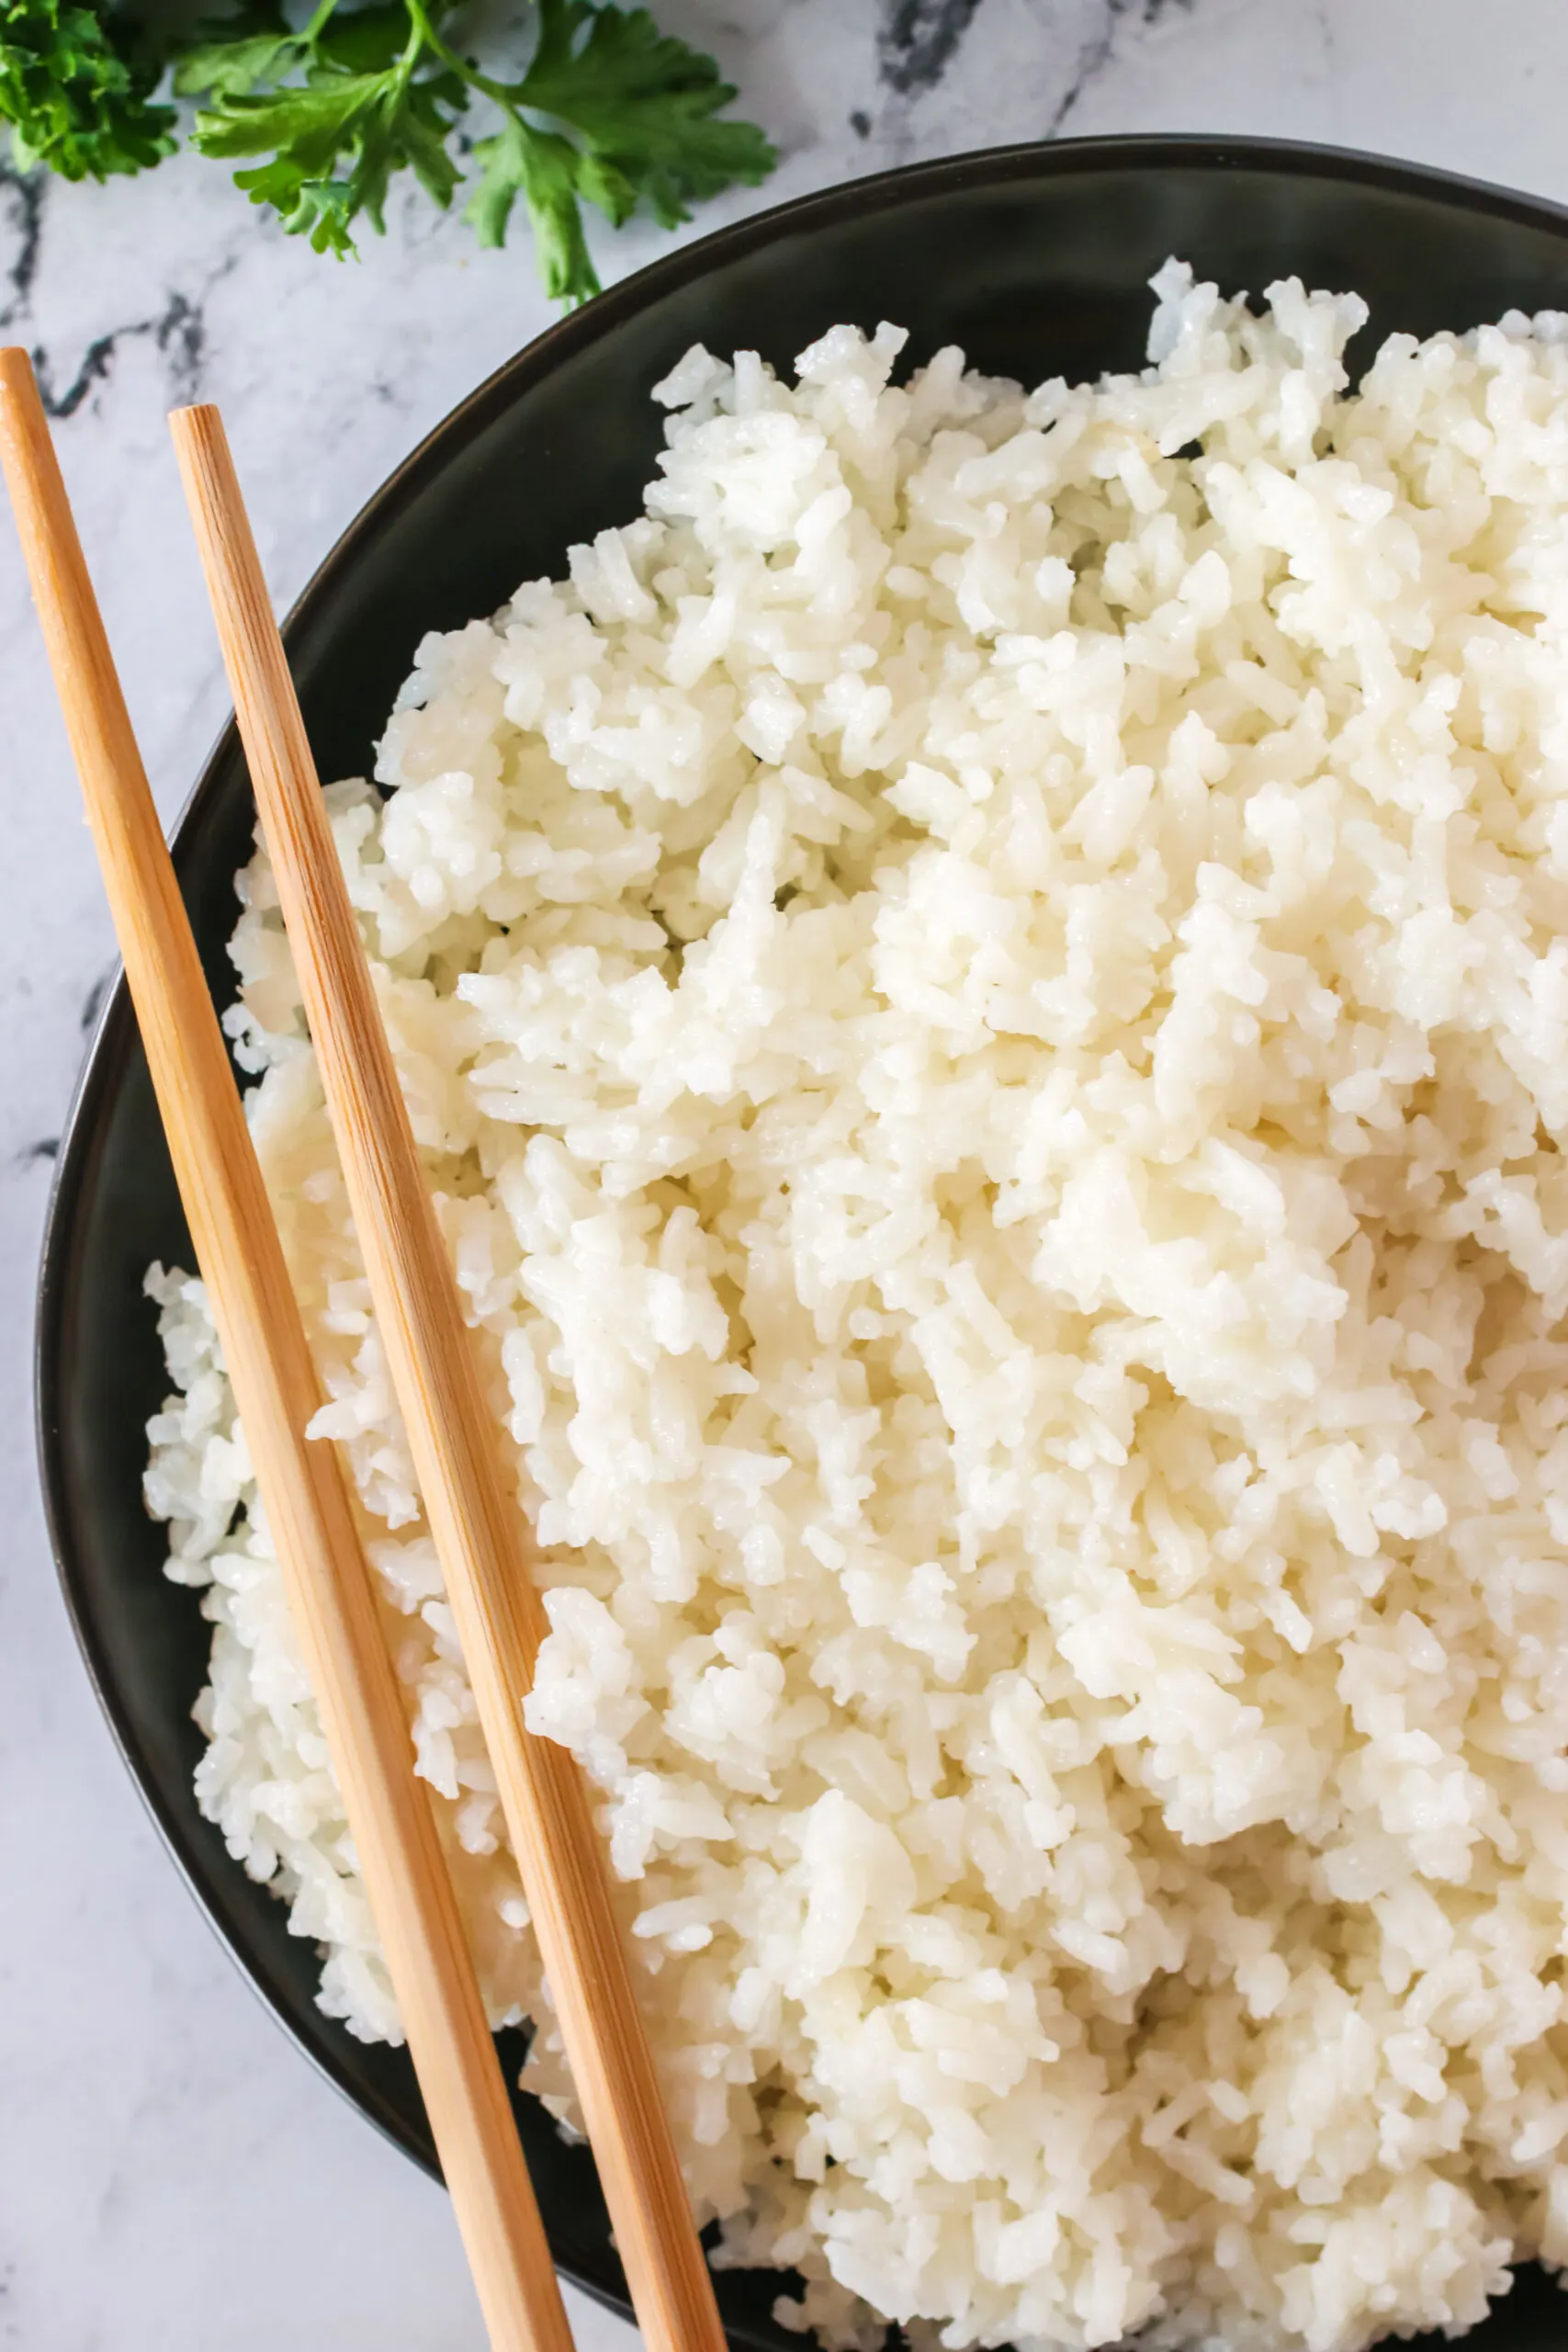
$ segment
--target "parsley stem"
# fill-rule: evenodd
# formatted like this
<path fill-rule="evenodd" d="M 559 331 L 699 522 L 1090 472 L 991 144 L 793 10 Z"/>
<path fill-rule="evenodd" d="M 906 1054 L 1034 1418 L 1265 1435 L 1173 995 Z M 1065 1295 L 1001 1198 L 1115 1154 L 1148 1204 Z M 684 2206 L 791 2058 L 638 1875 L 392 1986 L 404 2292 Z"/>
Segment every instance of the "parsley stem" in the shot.
<path fill-rule="evenodd" d="M 317 41 L 338 6 L 338 0 L 320 0 L 320 4 L 307 24 L 296 38 L 301 45 L 311 46 Z"/>
<path fill-rule="evenodd" d="M 422 29 L 423 40 L 436 57 L 467 84 L 499 105 L 514 117 L 525 89 L 525 81 L 512 85 L 494 81 L 452 49 L 439 34 L 421 0 L 405 0 L 411 17 Z"/>
<path fill-rule="evenodd" d="M 435 41 L 434 30 L 418 0 L 406 0 L 410 28 L 403 51 L 386 76 L 389 98 L 400 106 L 426 45 Z"/>

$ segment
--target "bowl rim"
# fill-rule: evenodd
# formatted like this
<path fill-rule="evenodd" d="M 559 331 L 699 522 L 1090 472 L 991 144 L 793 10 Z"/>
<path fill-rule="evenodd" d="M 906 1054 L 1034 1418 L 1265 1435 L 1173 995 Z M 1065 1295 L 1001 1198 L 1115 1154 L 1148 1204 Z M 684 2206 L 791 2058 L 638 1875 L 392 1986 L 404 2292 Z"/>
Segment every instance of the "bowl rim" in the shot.
<path fill-rule="evenodd" d="M 308 578 L 281 626 L 290 653 L 310 629 L 320 605 L 388 514 L 408 503 L 520 394 L 571 355 L 614 334 L 619 325 L 712 268 L 797 232 L 895 208 L 915 197 L 1117 168 L 1257 169 L 1285 178 L 1313 175 L 1424 196 L 1568 239 L 1568 206 L 1444 168 L 1333 143 L 1201 132 L 1150 132 L 1025 141 L 911 163 L 842 181 L 763 209 L 662 254 L 524 344 L 437 423 L 366 501 Z M 65 1304 L 75 1254 L 74 1226 L 82 1193 L 103 1147 L 102 1113 L 136 1048 L 136 1027 L 122 965 L 116 961 L 93 1023 L 62 1133 L 45 1216 L 34 1302 L 34 1430 L 46 1527 L 61 1593 L 83 1663 L 121 1759 L 175 1870 L 228 1957 L 296 2050 L 343 2098 L 433 2178 L 440 2170 L 395 2111 L 355 2078 L 334 2041 L 305 2041 L 288 2016 L 271 1970 L 231 1938 L 204 1890 L 205 1865 L 183 1825 L 169 1809 L 120 1696 L 115 1663 L 79 1576 L 72 1532 L 73 1510 L 59 1444 L 60 1405 L 66 1378 Z M 232 715 L 221 727 L 168 834 L 175 858 L 206 813 L 236 744 Z M 565 2263 L 559 2271 L 592 2298 L 630 2318 L 626 2301 Z"/>

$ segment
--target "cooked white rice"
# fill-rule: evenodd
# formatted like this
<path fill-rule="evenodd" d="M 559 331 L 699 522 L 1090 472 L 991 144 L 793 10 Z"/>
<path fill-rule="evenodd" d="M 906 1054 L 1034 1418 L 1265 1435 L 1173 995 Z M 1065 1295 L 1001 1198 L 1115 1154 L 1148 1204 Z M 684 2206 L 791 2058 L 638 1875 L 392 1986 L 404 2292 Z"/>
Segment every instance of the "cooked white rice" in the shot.
<path fill-rule="evenodd" d="M 1568 320 L 1389 343 L 1351 398 L 1339 356 L 1363 305 L 1278 285 L 1261 319 L 1167 266 L 1144 375 L 1032 391 L 967 374 L 957 350 L 892 389 L 899 333 L 829 332 L 784 386 L 752 357 L 690 354 L 662 388 L 671 445 L 643 517 L 573 552 L 569 583 L 530 582 L 497 617 L 424 642 L 367 784 L 329 795 L 417 1130 L 541 1549 L 552 1629 L 528 1717 L 587 1766 L 653 1988 L 649 2008 L 694 2195 L 745 2261 L 799 2266 L 812 2284 L 791 2323 L 860 2344 L 886 2318 L 939 2325 L 944 2344 L 1213 2346 L 1352 2352 L 1387 2330 L 1472 2324 L 1523 2253 L 1568 2262 Z M 376 1336 L 267 869 L 254 865 L 235 943 L 253 1121 L 348 1458 L 496 2019 L 537 2008 L 538 1968 Z M 201 1804 L 325 1952 L 322 2005 L 371 2040 L 399 2030 L 198 1283 L 153 1274 L 176 1395 L 152 1424 L 148 1498 L 215 1627 Z M 529 2078 L 564 2112 L 568 2083 L 547 2033 Z"/>

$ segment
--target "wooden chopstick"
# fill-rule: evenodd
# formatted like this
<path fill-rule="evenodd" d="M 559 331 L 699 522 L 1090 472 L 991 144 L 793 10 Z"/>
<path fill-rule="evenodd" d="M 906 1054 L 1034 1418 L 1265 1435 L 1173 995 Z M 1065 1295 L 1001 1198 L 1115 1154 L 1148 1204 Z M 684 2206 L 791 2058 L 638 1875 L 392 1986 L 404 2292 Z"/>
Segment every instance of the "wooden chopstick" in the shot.
<path fill-rule="evenodd" d="M 604 1861 L 574 1761 L 560 1747 L 525 1732 L 520 1715 L 547 1622 L 532 1577 L 524 1514 L 503 1478 L 498 1441 L 431 1203 L 325 812 L 310 747 L 220 416 L 211 406 L 175 411 L 171 424 L 380 1331 L 573 2078 L 639 2322 L 652 2352 L 721 2352 L 724 2339 L 612 1904 Z"/>
<path fill-rule="evenodd" d="M 124 703 L 27 353 L 0 350 L 0 454 L 179 1186 L 350 1827 L 490 2335 L 495 2352 L 570 2352 L 571 2339 L 426 1790 L 416 1779 L 410 1731 L 335 1448 L 304 1438 L 321 1393 L 240 1098 Z"/>

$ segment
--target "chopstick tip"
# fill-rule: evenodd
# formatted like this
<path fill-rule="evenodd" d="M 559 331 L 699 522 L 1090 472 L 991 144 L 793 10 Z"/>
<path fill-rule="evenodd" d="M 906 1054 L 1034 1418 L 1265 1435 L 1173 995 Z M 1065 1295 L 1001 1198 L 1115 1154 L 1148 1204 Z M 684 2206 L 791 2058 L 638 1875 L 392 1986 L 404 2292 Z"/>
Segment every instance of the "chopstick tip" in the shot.
<path fill-rule="evenodd" d="M 215 403 L 204 402 L 177 407 L 169 412 L 168 424 L 177 462 L 189 485 L 193 469 L 209 469 L 214 463 L 229 463 L 228 444 L 220 411 Z"/>

